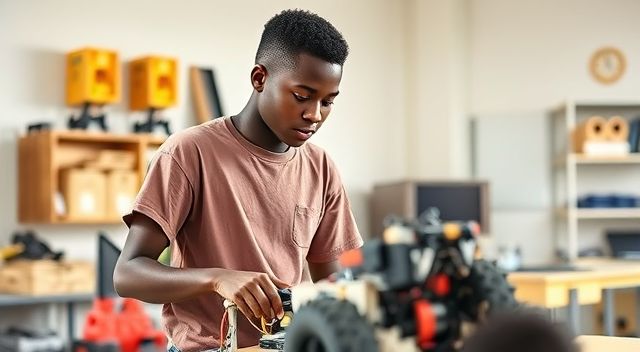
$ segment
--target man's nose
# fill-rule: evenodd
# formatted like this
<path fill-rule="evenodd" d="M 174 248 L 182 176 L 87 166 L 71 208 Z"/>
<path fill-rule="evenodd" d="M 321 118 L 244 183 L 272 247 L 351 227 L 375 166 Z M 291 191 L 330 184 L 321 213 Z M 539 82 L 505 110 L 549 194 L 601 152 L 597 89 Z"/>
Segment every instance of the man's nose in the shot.
<path fill-rule="evenodd" d="M 320 102 L 316 102 L 318 103 L 312 104 L 307 108 L 303 114 L 303 118 L 314 123 L 321 122 L 322 118 L 320 110 L 321 106 L 320 107 Z"/>

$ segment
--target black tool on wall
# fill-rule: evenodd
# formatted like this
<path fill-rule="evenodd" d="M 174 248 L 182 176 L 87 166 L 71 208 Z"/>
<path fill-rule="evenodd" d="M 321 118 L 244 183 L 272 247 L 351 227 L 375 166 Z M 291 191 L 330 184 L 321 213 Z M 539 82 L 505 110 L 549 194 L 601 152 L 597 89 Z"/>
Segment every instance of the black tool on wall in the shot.
<path fill-rule="evenodd" d="M 162 128 L 163 132 L 168 136 L 172 134 L 168 121 L 157 117 L 158 110 L 154 108 L 149 108 L 146 121 L 142 122 L 136 122 L 134 126 L 134 133 L 154 133 L 156 127 Z"/>
<path fill-rule="evenodd" d="M 47 122 L 40 122 L 38 123 L 33 123 L 28 125 L 27 128 L 27 133 L 33 133 L 31 132 L 50 130 L 52 129 L 51 123 Z"/>
<path fill-rule="evenodd" d="M 60 251 L 53 251 L 45 241 L 37 237 L 35 233 L 31 230 L 24 232 L 17 232 L 13 234 L 11 247 L 15 248 L 12 255 L 5 258 L 10 260 L 17 259 L 39 260 L 43 259 L 60 260 L 64 257 L 64 252 Z"/>
<path fill-rule="evenodd" d="M 87 129 L 92 124 L 97 124 L 100 128 L 102 130 L 106 132 L 108 129 L 106 123 L 106 118 L 105 114 L 101 113 L 95 113 L 91 111 L 92 105 L 91 103 L 85 102 L 83 105 L 81 113 L 78 117 L 70 116 L 68 122 L 68 128 L 73 129 Z"/>

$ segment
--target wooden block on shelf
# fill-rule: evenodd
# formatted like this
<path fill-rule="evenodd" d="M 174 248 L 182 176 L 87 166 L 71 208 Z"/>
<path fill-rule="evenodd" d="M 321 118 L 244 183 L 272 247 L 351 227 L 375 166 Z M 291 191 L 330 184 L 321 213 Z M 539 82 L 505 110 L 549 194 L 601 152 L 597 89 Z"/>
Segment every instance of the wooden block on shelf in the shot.
<path fill-rule="evenodd" d="M 10 294 L 39 295 L 50 295 L 76 293 L 91 293 L 95 291 L 95 286 L 96 276 L 94 267 L 92 263 L 81 261 L 68 261 L 58 262 L 51 260 L 14 260 L 0 267 L 0 292 Z"/>
<path fill-rule="evenodd" d="M 6 264 L 0 268 L 0 292 L 4 293 L 15 294 L 43 295 L 44 294 L 60 294 L 64 292 L 62 285 L 57 279 L 57 267 L 53 261 L 44 260 L 42 261 L 16 261 Z"/>
<path fill-rule="evenodd" d="M 578 124 L 572 132 L 572 139 L 574 151 L 581 154 L 584 150 L 584 144 L 589 141 L 592 142 L 602 142 L 606 140 L 606 132 L 607 120 L 601 116 L 593 116 L 588 118 L 584 121 Z"/>
<path fill-rule="evenodd" d="M 65 293 L 90 293 L 95 292 L 96 280 L 96 271 L 95 267 L 92 263 L 84 261 L 64 261 L 59 263 L 59 269 L 60 281 L 62 282 Z"/>
<path fill-rule="evenodd" d="M 136 155 L 133 151 L 121 150 L 102 150 L 99 151 L 96 159 L 84 163 L 84 167 L 101 170 L 130 170 L 134 169 L 136 162 Z"/>

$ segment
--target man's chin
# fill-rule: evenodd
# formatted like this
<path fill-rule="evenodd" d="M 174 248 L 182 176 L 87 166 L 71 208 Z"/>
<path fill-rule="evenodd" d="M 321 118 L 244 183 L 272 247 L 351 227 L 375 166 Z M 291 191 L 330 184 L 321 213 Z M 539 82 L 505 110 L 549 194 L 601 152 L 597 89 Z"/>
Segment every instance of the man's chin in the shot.
<path fill-rule="evenodd" d="M 292 141 L 288 142 L 285 142 L 285 144 L 289 145 L 291 147 L 296 147 L 294 148 L 300 147 L 306 143 L 308 141 Z"/>

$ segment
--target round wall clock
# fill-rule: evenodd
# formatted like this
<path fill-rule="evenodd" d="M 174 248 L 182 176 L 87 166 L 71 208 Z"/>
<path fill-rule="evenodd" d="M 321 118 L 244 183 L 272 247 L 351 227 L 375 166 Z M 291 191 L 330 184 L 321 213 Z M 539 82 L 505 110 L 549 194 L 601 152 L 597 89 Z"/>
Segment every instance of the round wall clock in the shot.
<path fill-rule="evenodd" d="M 599 82 L 603 84 L 612 84 L 619 80 L 623 75 L 626 69 L 626 60 L 624 54 L 619 49 L 611 47 L 605 47 L 598 50 L 591 56 L 590 65 L 590 71 L 592 76 Z"/>

